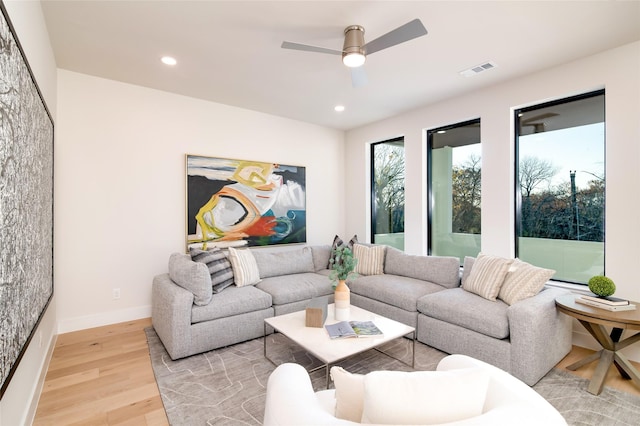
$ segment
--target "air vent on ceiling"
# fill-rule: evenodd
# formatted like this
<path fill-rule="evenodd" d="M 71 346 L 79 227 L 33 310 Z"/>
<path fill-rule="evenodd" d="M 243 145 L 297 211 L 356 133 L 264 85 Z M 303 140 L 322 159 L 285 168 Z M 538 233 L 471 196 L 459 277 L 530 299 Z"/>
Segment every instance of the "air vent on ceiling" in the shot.
<path fill-rule="evenodd" d="M 489 70 L 498 66 L 494 63 L 490 61 L 484 63 L 459 72 L 459 74 L 466 77 L 470 77 L 478 74 L 484 71 Z"/>

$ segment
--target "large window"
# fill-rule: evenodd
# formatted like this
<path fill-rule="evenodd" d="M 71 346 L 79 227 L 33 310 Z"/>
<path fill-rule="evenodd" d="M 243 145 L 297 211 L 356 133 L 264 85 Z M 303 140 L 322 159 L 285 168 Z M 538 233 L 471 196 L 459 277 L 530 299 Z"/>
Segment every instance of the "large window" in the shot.
<path fill-rule="evenodd" d="M 465 256 L 477 256 L 480 250 L 481 218 L 481 164 L 480 119 L 429 130 L 427 134 L 428 145 L 429 198 L 429 254 L 441 256 L 457 256 L 462 264 Z"/>
<path fill-rule="evenodd" d="M 404 251 L 404 248 L 405 165 L 404 139 L 400 138 L 377 143 L 371 145 L 371 192 L 371 210 L 372 214 L 371 227 L 371 242 L 378 244 L 386 244 Z"/>
<path fill-rule="evenodd" d="M 553 279 L 584 284 L 594 275 L 604 274 L 605 196 L 605 100 L 604 90 L 515 111 L 516 136 L 516 256 L 535 265 L 557 270 Z"/>

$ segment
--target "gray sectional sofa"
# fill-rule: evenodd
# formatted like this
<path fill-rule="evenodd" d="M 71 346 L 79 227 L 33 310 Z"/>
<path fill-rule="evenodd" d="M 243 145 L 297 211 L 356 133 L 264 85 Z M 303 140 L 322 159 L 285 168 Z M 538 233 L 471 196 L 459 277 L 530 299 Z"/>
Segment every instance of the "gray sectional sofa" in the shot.
<path fill-rule="evenodd" d="M 444 352 L 465 354 L 497 366 L 532 386 L 571 350 L 571 323 L 569 318 L 556 311 L 554 299 L 568 291 L 547 287 L 536 295 L 510 306 L 500 300 L 489 301 L 460 287 L 460 271 L 458 258 L 410 255 L 386 246 L 384 260 L 384 275 L 360 275 L 349 284 L 352 304 L 416 327 L 418 340 Z M 212 287 L 206 264 L 193 262 L 188 254 L 173 254 L 169 263 L 169 272 L 154 277 L 152 289 L 152 323 L 172 359 L 176 359 L 263 336 L 265 318 L 304 309 L 313 297 L 327 296 L 333 302 L 333 292 L 328 269 L 331 246 L 310 246 L 251 248 L 261 279 L 260 283 L 239 287 L 231 286 L 207 299 L 206 289 Z"/>

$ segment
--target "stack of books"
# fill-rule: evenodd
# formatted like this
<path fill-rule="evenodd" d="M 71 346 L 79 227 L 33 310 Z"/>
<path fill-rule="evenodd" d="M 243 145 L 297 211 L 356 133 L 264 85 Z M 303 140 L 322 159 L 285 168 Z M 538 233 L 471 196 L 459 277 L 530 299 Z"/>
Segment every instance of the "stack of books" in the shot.
<path fill-rule="evenodd" d="M 627 300 L 610 296 L 606 297 L 603 297 L 595 295 L 582 295 L 576 298 L 576 302 L 610 311 L 621 311 L 632 310 L 636 309 L 636 305 L 631 303 Z"/>

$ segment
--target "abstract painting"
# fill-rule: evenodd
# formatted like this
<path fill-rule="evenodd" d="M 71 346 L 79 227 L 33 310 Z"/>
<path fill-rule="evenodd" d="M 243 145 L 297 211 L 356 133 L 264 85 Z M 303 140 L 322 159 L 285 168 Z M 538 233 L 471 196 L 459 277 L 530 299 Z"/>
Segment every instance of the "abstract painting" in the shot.
<path fill-rule="evenodd" d="M 0 25 L 0 377 L 1 383 L 0 398 L 3 396 L 18 366 L 53 295 L 53 146 L 54 124 L 37 85 L 4 5 L 1 1 L 2 18 Z"/>
<path fill-rule="evenodd" d="M 205 248 L 209 246 L 258 246 L 306 242 L 306 186 L 305 167 L 247 160 L 240 160 L 186 155 L 187 183 L 187 246 Z"/>

